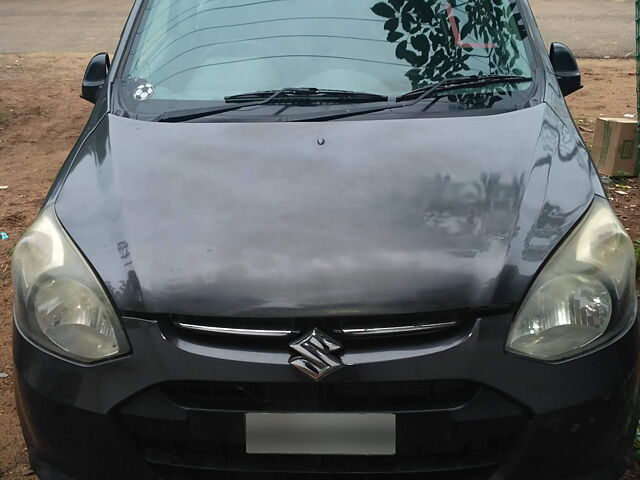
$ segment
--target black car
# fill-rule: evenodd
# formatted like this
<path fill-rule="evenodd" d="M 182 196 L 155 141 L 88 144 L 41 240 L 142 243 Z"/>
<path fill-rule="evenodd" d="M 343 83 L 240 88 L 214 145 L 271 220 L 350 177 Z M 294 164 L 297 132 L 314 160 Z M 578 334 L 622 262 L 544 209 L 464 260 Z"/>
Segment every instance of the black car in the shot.
<path fill-rule="evenodd" d="M 81 96 L 96 104 L 87 125 L 55 181 L 38 217 L 14 250 L 16 399 L 33 469 L 42 480 L 359 479 L 481 480 L 616 479 L 621 475 L 638 419 L 638 334 L 634 247 L 610 206 L 597 173 L 562 97 L 582 87 L 575 58 L 566 46 L 555 43 L 547 54 L 527 0 L 136 0 L 112 64 L 106 54 L 96 55 L 87 68 Z"/>

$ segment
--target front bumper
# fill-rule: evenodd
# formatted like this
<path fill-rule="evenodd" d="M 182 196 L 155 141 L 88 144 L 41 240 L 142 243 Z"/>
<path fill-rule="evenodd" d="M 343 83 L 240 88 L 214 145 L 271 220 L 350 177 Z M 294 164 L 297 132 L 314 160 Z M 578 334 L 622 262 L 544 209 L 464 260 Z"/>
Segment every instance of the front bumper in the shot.
<path fill-rule="evenodd" d="M 288 365 L 289 351 L 274 345 L 236 344 L 208 339 L 181 336 L 161 321 L 122 319 L 132 345 L 132 355 L 90 367 L 72 364 L 39 350 L 15 330 L 14 347 L 18 409 L 33 468 L 42 480 L 184 479 L 357 478 L 520 480 L 616 479 L 623 473 L 625 457 L 638 421 L 638 372 L 640 332 L 637 322 L 621 336 L 594 352 L 567 362 L 550 364 L 528 360 L 504 353 L 504 342 L 513 316 L 506 314 L 480 318 L 448 337 L 429 336 L 346 348 L 342 358 L 346 366 L 316 384 Z M 360 457 L 259 456 L 244 454 L 244 413 L 248 411 L 381 411 L 397 413 L 397 456 L 384 458 Z"/>

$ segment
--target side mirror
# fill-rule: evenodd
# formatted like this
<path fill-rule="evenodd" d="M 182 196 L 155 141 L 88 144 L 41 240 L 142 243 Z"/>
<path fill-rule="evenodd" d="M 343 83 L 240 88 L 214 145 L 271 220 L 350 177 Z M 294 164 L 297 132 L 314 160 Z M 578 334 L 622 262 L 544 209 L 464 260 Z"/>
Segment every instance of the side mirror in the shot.
<path fill-rule="evenodd" d="M 550 53 L 551 62 L 563 95 L 567 96 L 581 89 L 582 87 L 580 70 L 573 52 L 565 45 L 561 43 L 552 43 Z"/>
<path fill-rule="evenodd" d="M 85 72 L 82 84 L 82 89 L 81 98 L 95 104 L 99 93 L 105 84 L 110 66 L 110 61 L 108 53 L 101 53 L 94 56 L 90 61 Z"/>

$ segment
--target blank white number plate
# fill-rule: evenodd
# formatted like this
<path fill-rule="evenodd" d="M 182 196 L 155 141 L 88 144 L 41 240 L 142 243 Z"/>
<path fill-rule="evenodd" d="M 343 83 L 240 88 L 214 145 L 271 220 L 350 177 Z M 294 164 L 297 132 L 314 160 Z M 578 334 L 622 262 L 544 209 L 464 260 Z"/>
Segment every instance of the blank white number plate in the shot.
<path fill-rule="evenodd" d="M 396 455 L 396 419 L 394 414 L 313 413 L 247 413 L 245 417 L 246 429 L 246 453 L 251 454 L 331 455 Z"/>

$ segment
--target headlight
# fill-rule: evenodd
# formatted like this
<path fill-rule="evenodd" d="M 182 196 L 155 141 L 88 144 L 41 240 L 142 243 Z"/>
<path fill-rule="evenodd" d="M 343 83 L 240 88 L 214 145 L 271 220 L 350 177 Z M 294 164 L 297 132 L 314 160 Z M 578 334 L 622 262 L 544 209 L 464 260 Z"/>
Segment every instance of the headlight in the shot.
<path fill-rule="evenodd" d="M 115 312 L 101 285 L 91 269 L 67 235 L 57 219 L 52 206 L 43 211 L 16 246 L 13 257 L 12 269 L 15 297 L 16 321 L 21 332 L 37 344 L 60 355 L 83 362 L 93 362 L 128 353 L 131 349 Z"/>
<path fill-rule="evenodd" d="M 625 321 L 635 317 L 637 306 L 635 290 L 635 278 L 636 264 L 633 244 L 610 206 L 605 200 L 597 198 L 587 214 L 575 230 L 564 242 L 540 273 L 516 316 L 507 341 L 507 349 L 514 353 L 548 361 L 558 360 L 574 356 L 588 349 L 596 347 L 625 326 Z"/>

